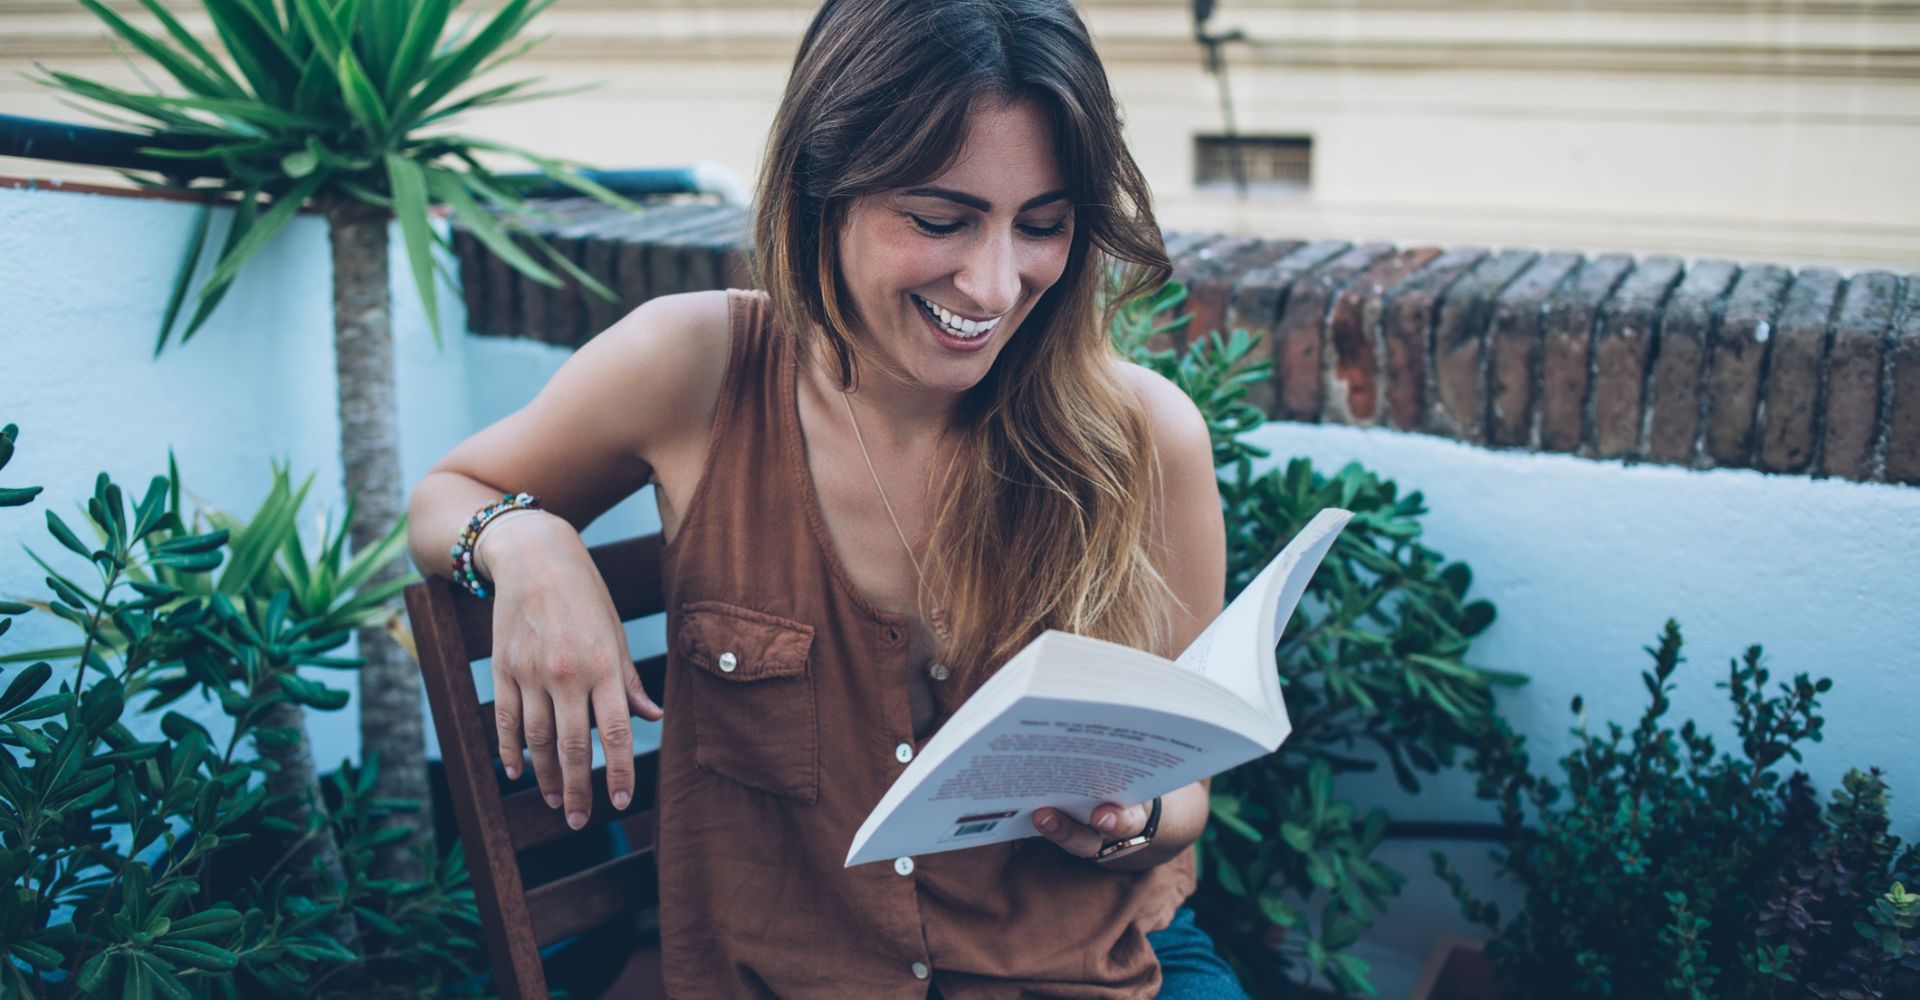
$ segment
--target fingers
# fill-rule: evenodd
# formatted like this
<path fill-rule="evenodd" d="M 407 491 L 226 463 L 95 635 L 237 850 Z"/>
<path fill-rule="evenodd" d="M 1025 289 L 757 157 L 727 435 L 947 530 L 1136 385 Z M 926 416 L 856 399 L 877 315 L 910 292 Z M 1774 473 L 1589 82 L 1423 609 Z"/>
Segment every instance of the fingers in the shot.
<path fill-rule="evenodd" d="M 592 742 L 587 698 L 578 695 L 570 696 L 561 691 L 553 704 L 557 734 L 556 743 L 565 813 L 569 826 L 577 830 L 584 826 L 591 807 Z M 623 712 L 617 716 L 624 721 L 625 716 Z"/>
<path fill-rule="evenodd" d="M 1097 807 L 1091 815 L 1092 825 L 1080 823 L 1060 810 L 1043 808 L 1035 811 L 1034 822 L 1041 834 L 1068 852 L 1082 858 L 1093 858 L 1104 842 L 1137 835 L 1144 829 L 1149 809 L 1144 805 L 1124 807 L 1108 803 Z"/>
<path fill-rule="evenodd" d="M 556 725 L 552 701 L 544 690 L 534 687 L 520 688 L 526 746 L 538 784 L 548 805 L 557 809 L 562 803 L 562 777 L 557 748 Z"/>
<path fill-rule="evenodd" d="M 649 721 L 659 721 L 665 713 L 653 700 L 645 689 L 637 670 L 629 668 L 620 672 L 623 679 L 625 696 L 631 713 Z"/>
<path fill-rule="evenodd" d="M 628 692 L 616 678 L 610 678 L 595 690 L 592 701 L 594 720 L 600 736 L 606 764 L 605 775 L 609 797 L 616 810 L 624 810 L 631 800 L 634 779 L 632 741 Z"/>
<path fill-rule="evenodd" d="M 496 728 L 499 757 L 508 778 L 514 780 L 519 778 L 523 768 L 522 711 L 519 686 L 497 662 L 492 669 Z"/>

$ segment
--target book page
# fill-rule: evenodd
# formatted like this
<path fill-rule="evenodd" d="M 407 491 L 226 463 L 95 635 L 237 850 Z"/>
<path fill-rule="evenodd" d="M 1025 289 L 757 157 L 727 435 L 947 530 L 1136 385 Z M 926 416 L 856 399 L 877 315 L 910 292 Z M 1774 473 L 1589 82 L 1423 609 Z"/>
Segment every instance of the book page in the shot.
<path fill-rule="evenodd" d="M 1232 690 L 1250 705 L 1284 713 L 1278 682 L 1275 648 L 1312 575 L 1351 516 L 1349 511 L 1329 508 L 1318 513 L 1175 661 Z"/>
<path fill-rule="evenodd" d="M 1202 722 L 1149 709 L 1027 696 L 969 740 L 964 747 L 913 778 L 913 791 L 889 810 L 877 810 L 853 841 L 847 865 L 1003 842 L 1037 835 L 1031 813 L 1040 806 L 1056 807 L 1084 823 L 1103 802 L 1132 804 L 1145 801 L 1265 752 L 1248 738 Z"/>

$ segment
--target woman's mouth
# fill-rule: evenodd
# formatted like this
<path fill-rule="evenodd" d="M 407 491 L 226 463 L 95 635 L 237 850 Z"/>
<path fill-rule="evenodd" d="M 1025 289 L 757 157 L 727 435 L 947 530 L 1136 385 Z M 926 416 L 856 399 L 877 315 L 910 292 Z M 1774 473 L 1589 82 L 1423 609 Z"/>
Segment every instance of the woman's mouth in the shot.
<path fill-rule="evenodd" d="M 997 317 L 991 320 L 977 321 L 963 318 L 918 295 L 911 295 L 928 324 L 947 346 L 962 350 L 971 350 L 983 346 L 990 339 L 988 335 L 996 329 L 1005 316 Z"/>

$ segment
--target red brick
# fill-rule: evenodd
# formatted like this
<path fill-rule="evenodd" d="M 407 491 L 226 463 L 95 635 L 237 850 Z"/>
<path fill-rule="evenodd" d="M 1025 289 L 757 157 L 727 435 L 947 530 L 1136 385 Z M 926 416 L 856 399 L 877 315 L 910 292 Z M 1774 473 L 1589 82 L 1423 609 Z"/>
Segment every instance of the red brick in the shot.
<path fill-rule="evenodd" d="M 1534 444 L 1537 386 L 1544 330 L 1544 315 L 1554 294 L 1584 261 L 1580 254 L 1561 251 L 1543 255 L 1500 294 L 1487 332 L 1488 443 L 1501 446 L 1530 446 Z"/>
<path fill-rule="evenodd" d="M 1920 483 L 1920 272 L 1906 276 L 1906 292 L 1903 313 L 1894 330 L 1888 353 L 1886 384 L 1889 391 L 1884 468 L 1888 481 L 1913 484 Z"/>
<path fill-rule="evenodd" d="M 1187 283 L 1188 293 L 1184 306 L 1192 319 L 1183 331 L 1187 341 L 1208 336 L 1211 332 L 1227 333 L 1226 317 L 1233 288 L 1248 271 L 1271 264 L 1300 245 L 1299 241 L 1275 241 L 1239 239 L 1237 247 L 1233 241 L 1221 241 L 1206 248 L 1195 263 Z"/>
<path fill-rule="evenodd" d="M 1677 258 L 1655 256 L 1643 260 L 1621 284 L 1603 308 L 1593 346 L 1592 435 L 1590 442 L 1597 458 L 1637 456 L 1642 448 L 1644 390 L 1655 332 L 1664 302 L 1681 279 L 1684 264 Z"/>
<path fill-rule="evenodd" d="M 1500 293 L 1532 264 L 1537 256 L 1531 251 L 1506 250 L 1487 257 L 1443 292 L 1433 324 L 1432 359 L 1434 392 L 1427 416 L 1428 430 L 1476 443 L 1486 439 L 1486 392 L 1485 347 L 1487 331 Z"/>
<path fill-rule="evenodd" d="M 1820 473 L 1855 480 L 1872 478 L 1874 444 L 1879 431 L 1883 350 L 1900 298 L 1900 279 L 1889 272 L 1867 272 L 1853 275 L 1842 294 L 1828 355 L 1823 411 L 1818 423 L 1822 430 L 1816 467 Z"/>
<path fill-rule="evenodd" d="M 1816 441 L 1815 417 L 1820 408 L 1829 330 L 1843 282 L 1836 270 L 1810 267 L 1795 276 L 1775 325 L 1760 403 L 1760 441 L 1757 466 L 1765 471 L 1803 473 L 1811 469 Z"/>
<path fill-rule="evenodd" d="M 1430 374 L 1430 339 L 1437 303 L 1450 286 L 1486 257 L 1485 248 L 1461 247 L 1448 250 L 1415 275 L 1390 290 L 1383 305 L 1382 337 L 1386 365 L 1384 390 L 1389 424 L 1400 430 L 1416 430 L 1426 427 L 1428 402 L 1432 394 L 1427 387 Z"/>
<path fill-rule="evenodd" d="M 1277 419 L 1314 422 L 1320 417 L 1323 388 L 1322 368 L 1326 317 L 1332 300 L 1340 290 L 1379 259 L 1393 251 L 1387 243 L 1370 243 L 1356 246 L 1296 282 L 1288 296 L 1276 331 L 1275 362 L 1276 405 L 1272 415 Z"/>
<path fill-rule="evenodd" d="M 1705 455 L 1718 466 L 1746 466 L 1753 462 L 1761 375 L 1781 302 L 1792 275 L 1782 267 L 1762 264 L 1744 271 L 1736 282 L 1724 314 L 1713 335 L 1709 357 Z"/>
<path fill-rule="evenodd" d="M 1229 330 L 1245 329 L 1256 338 L 1247 360 L 1248 365 L 1274 361 L 1279 325 L 1290 291 L 1300 278 L 1348 249 L 1350 245 L 1340 241 L 1319 241 L 1297 247 L 1270 264 L 1250 270 L 1235 283 L 1228 297 L 1226 324 Z M 1273 380 L 1267 380 L 1250 385 L 1246 402 L 1270 414 L 1274 412 L 1276 396 Z"/>
<path fill-rule="evenodd" d="M 1633 259 L 1625 255 L 1605 255 L 1588 260 L 1549 304 L 1541 350 L 1538 440 L 1540 449 L 1572 453 L 1581 451 L 1586 435 L 1592 340 L 1602 307 L 1633 267 Z"/>
<path fill-rule="evenodd" d="M 1328 318 L 1326 385 L 1323 418 L 1338 422 L 1364 425 L 1377 423 L 1381 393 L 1380 360 L 1382 349 L 1379 322 L 1386 293 L 1440 255 L 1440 249 L 1428 247 L 1405 250 L 1380 258 L 1336 297 Z"/>
<path fill-rule="evenodd" d="M 1174 309 L 1170 318 L 1188 318 L 1186 324 L 1166 333 L 1154 335 L 1149 341 L 1149 347 L 1156 350 L 1181 350 L 1190 338 L 1200 334 L 1194 328 L 1194 321 L 1189 303 L 1193 294 L 1193 282 L 1196 274 L 1210 268 L 1216 259 L 1214 252 L 1216 246 L 1221 254 L 1230 254 L 1250 241 L 1249 238 L 1215 233 L 1177 234 L 1179 240 L 1170 246 L 1178 248 L 1179 252 L 1171 257 L 1173 269 L 1168 281 L 1180 283 L 1187 295 Z"/>
<path fill-rule="evenodd" d="M 1723 260 L 1696 261 L 1669 298 L 1657 334 L 1645 405 L 1647 430 L 1644 454 L 1649 459 L 1678 464 L 1695 463 L 1707 398 L 1705 374 L 1714 323 L 1724 310 L 1726 300 L 1740 271 L 1736 265 Z"/>

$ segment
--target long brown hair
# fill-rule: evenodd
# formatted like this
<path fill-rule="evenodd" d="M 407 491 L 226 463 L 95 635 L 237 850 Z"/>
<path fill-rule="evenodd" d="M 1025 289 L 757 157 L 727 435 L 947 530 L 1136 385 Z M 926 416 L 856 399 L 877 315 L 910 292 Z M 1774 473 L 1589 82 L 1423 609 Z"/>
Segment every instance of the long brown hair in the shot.
<path fill-rule="evenodd" d="M 841 231 L 854 199 L 927 181 L 944 171 L 960 151 L 971 110 L 983 102 L 1031 100 L 1048 113 L 1076 214 L 1068 263 L 980 382 L 961 401 L 958 459 L 938 512 L 929 561 L 931 599 L 947 611 L 946 661 L 978 679 L 1046 626 L 1158 650 L 1166 644 L 1167 589 L 1148 558 L 1148 501 L 1160 491 L 1150 427 L 1136 395 L 1117 376 L 1108 329 L 1119 302 L 1163 283 L 1171 270 L 1140 171 L 1127 150 L 1105 72 L 1081 18 L 1066 0 L 826 0 L 804 36 L 769 138 L 754 216 L 755 272 L 783 324 L 835 363 L 843 389 L 856 385 L 861 363 L 885 365 L 855 333 L 863 324 L 837 269 Z M 1099 301 L 1110 268 L 1120 276 L 1118 293 Z"/>

